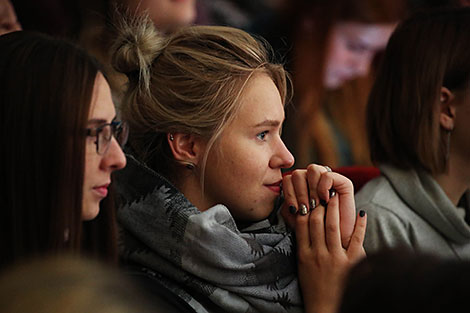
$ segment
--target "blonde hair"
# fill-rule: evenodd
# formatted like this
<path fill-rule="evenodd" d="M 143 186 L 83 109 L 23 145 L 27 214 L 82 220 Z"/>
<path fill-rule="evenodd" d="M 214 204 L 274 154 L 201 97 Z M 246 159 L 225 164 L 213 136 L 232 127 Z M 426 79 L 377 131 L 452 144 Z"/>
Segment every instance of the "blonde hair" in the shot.
<path fill-rule="evenodd" d="M 229 27 L 215 26 L 193 26 L 185 27 L 164 38 L 146 18 L 120 19 L 118 37 L 113 47 L 113 65 L 117 70 L 126 74 L 129 79 L 129 87 L 124 99 L 122 109 L 123 118 L 129 122 L 131 131 L 129 142 L 136 156 L 156 170 L 171 179 L 170 171 L 175 169 L 175 163 L 170 153 L 166 138 L 167 133 L 184 133 L 197 135 L 208 141 L 208 147 L 202 166 L 203 174 L 208 152 L 225 128 L 236 117 L 240 104 L 239 98 L 250 77 L 256 72 L 262 72 L 270 76 L 277 87 L 284 103 L 290 98 L 291 92 L 290 80 L 282 65 L 270 62 L 270 50 L 266 42 L 258 40 L 241 30 Z"/>
<path fill-rule="evenodd" d="M 130 278 L 119 271 L 117 267 L 110 267 L 105 264 L 89 259 L 66 254 L 60 254 L 24 260 L 3 270 L 0 276 L 0 307 L 2 313 L 11 313 L 15 312 L 30 313 L 96 312 L 105 313 L 142 313 L 159 312 L 154 310 L 151 300 L 145 297 L 141 290 Z"/>

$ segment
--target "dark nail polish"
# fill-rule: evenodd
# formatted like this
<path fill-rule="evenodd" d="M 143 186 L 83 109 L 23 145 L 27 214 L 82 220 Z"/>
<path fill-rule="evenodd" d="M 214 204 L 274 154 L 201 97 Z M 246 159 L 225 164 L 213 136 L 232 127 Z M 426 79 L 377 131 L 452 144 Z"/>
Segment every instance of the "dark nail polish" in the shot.
<path fill-rule="evenodd" d="M 327 206 L 327 202 L 325 200 L 321 199 L 320 201 L 320 205 L 321 205 L 326 208 Z"/>
<path fill-rule="evenodd" d="M 360 210 L 359 212 L 359 216 L 362 217 L 366 216 L 365 215 L 365 211 L 364 210 Z"/>
<path fill-rule="evenodd" d="M 335 189 L 331 189 L 330 188 L 329 193 L 330 198 L 334 197 L 336 194 L 336 190 Z"/>
<path fill-rule="evenodd" d="M 292 214 L 296 214 L 297 209 L 296 208 L 295 206 L 291 205 L 289 207 L 289 212 Z"/>

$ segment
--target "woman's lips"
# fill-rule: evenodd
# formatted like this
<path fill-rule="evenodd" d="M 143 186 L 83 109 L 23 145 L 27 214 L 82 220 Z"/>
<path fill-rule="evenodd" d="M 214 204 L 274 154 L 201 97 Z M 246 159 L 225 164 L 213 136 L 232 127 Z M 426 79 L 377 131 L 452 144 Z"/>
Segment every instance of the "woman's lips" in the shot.
<path fill-rule="evenodd" d="M 281 192 L 281 181 L 277 182 L 273 184 L 266 184 L 265 186 L 272 191 L 277 194 L 280 194 Z"/>
<path fill-rule="evenodd" d="M 108 188 L 109 184 L 105 184 L 105 185 L 94 187 L 93 190 L 95 190 L 100 196 L 104 198 L 105 197 L 107 196 L 108 192 Z"/>

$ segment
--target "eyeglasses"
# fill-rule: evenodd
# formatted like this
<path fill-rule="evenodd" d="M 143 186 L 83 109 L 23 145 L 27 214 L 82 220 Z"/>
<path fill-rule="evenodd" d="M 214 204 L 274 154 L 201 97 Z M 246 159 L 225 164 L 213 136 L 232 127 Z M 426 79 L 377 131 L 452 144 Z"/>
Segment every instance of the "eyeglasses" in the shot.
<path fill-rule="evenodd" d="M 87 136 L 96 137 L 96 141 L 95 141 L 97 153 L 100 155 L 104 155 L 107 151 L 109 147 L 112 137 L 114 136 L 122 148 L 127 141 L 128 137 L 129 130 L 127 122 L 117 121 L 112 122 L 93 129 L 87 128 Z"/>

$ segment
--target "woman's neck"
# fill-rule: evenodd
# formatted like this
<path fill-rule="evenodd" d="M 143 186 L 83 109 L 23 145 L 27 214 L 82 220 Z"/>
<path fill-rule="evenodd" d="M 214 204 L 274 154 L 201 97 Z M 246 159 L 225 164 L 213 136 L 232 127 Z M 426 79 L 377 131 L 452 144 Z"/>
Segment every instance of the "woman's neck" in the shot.
<path fill-rule="evenodd" d="M 197 208 L 202 212 L 208 209 L 210 206 L 204 196 L 202 191 L 201 184 L 199 178 L 195 175 L 189 175 L 183 179 L 181 179 L 177 185 L 177 187 L 182 194 Z"/>
<path fill-rule="evenodd" d="M 449 159 L 449 165 L 448 169 L 445 173 L 434 175 L 434 178 L 441 187 L 446 194 L 454 205 L 457 205 L 460 199 L 468 188 L 470 187 L 470 170 L 468 166 L 468 161 L 462 159 L 457 156 L 453 156 L 451 155 Z"/>

